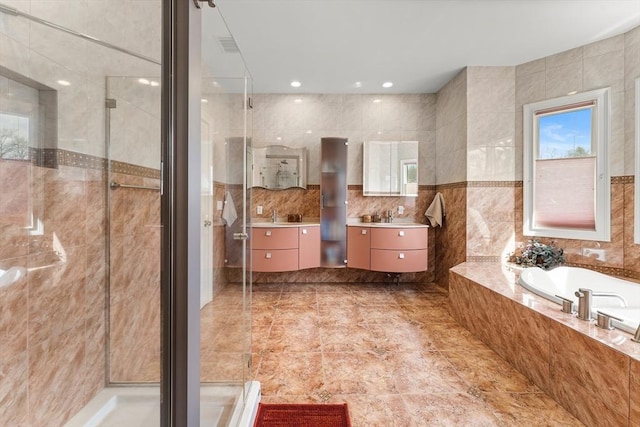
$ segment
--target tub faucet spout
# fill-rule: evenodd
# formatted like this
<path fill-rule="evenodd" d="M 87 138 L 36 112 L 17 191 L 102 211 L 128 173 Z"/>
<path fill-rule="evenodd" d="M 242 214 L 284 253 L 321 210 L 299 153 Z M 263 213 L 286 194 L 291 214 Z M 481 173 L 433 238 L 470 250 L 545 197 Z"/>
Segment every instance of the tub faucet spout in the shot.
<path fill-rule="evenodd" d="M 621 295 L 614 293 L 592 293 L 593 298 L 594 297 L 610 297 L 615 298 L 621 301 L 623 305 L 623 307 L 627 307 L 627 301 Z"/>
<path fill-rule="evenodd" d="M 610 297 L 619 299 L 623 304 L 624 307 L 627 307 L 627 303 L 625 299 L 620 295 L 615 293 L 602 293 L 600 292 L 596 293 L 589 289 L 583 288 L 579 288 L 579 290 L 575 292 L 575 296 L 578 297 L 578 315 L 577 317 L 583 320 L 591 320 L 595 319 L 591 315 L 591 310 L 593 299 L 593 297 Z"/>
<path fill-rule="evenodd" d="M 632 341 L 639 343 L 640 343 L 640 324 L 637 328 L 633 338 L 632 337 Z"/>

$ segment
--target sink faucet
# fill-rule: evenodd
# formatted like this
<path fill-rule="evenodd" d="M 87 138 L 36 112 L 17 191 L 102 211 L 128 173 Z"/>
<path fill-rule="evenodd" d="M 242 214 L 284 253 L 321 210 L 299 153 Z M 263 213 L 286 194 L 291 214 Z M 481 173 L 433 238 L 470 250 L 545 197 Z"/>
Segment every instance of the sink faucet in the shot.
<path fill-rule="evenodd" d="M 387 212 L 387 216 L 386 221 L 388 223 L 392 223 L 393 221 L 393 213 L 391 209 L 390 208 Z"/>
<path fill-rule="evenodd" d="M 272 215 L 271 219 L 274 224 L 277 220 L 277 210 L 273 209 L 275 210 L 272 210 Z"/>
<path fill-rule="evenodd" d="M 591 308 L 593 297 L 611 297 L 619 299 L 623 304 L 626 308 L 627 304 L 625 299 L 621 296 L 617 294 L 613 293 L 594 293 L 591 289 L 583 288 L 579 288 L 579 290 L 575 292 L 575 296 L 578 297 L 578 318 L 584 320 L 593 320 L 593 317 L 591 315 Z"/>

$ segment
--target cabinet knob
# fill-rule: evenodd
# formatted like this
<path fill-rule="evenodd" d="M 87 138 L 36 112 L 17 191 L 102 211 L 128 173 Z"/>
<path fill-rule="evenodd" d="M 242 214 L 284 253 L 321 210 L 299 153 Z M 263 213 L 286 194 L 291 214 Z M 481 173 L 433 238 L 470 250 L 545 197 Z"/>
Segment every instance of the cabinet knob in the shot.
<path fill-rule="evenodd" d="M 271 259 L 272 258 L 272 254 L 269 252 L 268 251 L 265 255 L 266 260 L 267 259 Z"/>
<path fill-rule="evenodd" d="M 265 236 L 269 237 L 269 236 L 273 235 L 272 234 L 271 230 L 267 230 L 265 233 Z"/>
<path fill-rule="evenodd" d="M 361 232 L 362 235 L 366 235 L 367 233 L 367 229 L 362 229 Z"/>
<path fill-rule="evenodd" d="M 405 254 L 403 253 L 399 253 L 398 257 L 399 259 L 403 259 L 405 258 Z"/>
<path fill-rule="evenodd" d="M 308 234 L 308 233 L 307 229 L 302 229 L 302 234 L 306 234 L 304 235 Z"/>
<path fill-rule="evenodd" d="M 403 236 L 405 235 L 405 232 L 401 230 L 401 231 L 398 232 L 398 236 L 402 237 Z"/>

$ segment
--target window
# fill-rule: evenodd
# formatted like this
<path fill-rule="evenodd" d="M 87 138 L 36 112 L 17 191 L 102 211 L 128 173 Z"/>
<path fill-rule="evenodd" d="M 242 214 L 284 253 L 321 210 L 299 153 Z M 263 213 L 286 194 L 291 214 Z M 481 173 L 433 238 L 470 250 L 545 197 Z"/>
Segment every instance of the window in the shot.
<path fill-rule="evenodd" d="M 524 235 L 547 237 L 610 241 L 610 182 L 608 166 L 609 112 L 609 89 L 602 89 L 524 105 Z"/>

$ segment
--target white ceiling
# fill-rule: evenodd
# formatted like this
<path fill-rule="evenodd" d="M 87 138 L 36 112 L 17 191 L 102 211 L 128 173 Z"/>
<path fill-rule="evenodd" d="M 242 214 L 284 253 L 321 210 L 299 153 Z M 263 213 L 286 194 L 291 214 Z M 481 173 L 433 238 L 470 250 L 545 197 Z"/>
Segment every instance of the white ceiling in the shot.
<path fill-rule="evenodd" d="M 506 66 L 517 65 L 622 33 L 640 24 L 640 0 L 217 0 L 218 7 L 239 47 L 253 79 L 255 93 L 435 93 L 465 66 Z M 295 89 L 289 85 L 292 80 L 302 81 L 302 87 Z M 395 85 L 390 89 L 383 89 L 381 83 L 391 80 Z M 359 89 L 354 86 L 356 81 L 363 83 Z"/>

